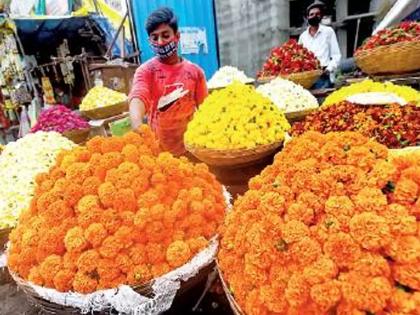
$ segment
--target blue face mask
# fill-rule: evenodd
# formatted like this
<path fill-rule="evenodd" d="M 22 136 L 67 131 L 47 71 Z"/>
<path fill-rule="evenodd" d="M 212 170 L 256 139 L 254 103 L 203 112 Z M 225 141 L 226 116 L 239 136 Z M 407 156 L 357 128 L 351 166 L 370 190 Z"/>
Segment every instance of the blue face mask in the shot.
<path fill-rule="evenodd" d="M 177 53 L 178 47 L 178 40 L 174 40 L 164 45 L 159 45 L 152 43 L 150 43 L 151 48 L 156 56 L 161 59 L 164 59 L 169 57 Z"/>

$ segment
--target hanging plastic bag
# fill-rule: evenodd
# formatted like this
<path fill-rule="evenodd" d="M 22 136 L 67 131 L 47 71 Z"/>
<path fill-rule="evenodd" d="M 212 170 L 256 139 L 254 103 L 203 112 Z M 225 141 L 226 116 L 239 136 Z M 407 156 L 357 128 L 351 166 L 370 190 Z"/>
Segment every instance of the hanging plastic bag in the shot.
<path fill-rule="evenodd" d="M 20 117 L 20 124 L 18 137 L 21 138 L 23 137 L 30 132 L 30 123 L 28 115 L 28 113 L 25 106 L 22 106 L 22 109 Z"/>

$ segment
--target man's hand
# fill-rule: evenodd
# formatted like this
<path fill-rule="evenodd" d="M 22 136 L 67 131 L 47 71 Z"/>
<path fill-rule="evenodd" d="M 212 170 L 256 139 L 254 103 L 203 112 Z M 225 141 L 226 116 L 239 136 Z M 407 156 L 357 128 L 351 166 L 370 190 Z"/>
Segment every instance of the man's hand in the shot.
<path fill-rule="evenodd" d="M 135 130 L 139 128 L 143 123 L 143 121 L 145 114 L 145 106 L 143 102 L 139 99 L 137 98 L 133 98 L 135 99 L 132 99 L 129 105 L 129 109 L 132 128 Z"/>

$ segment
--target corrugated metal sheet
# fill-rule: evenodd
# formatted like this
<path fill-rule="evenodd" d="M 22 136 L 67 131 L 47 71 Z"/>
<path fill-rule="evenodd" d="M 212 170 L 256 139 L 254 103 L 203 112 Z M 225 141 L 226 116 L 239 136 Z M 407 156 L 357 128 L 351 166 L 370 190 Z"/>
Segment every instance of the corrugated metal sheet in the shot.
<path fill-rule="evenodd" d="M 235 66 L 246 72 L 248 76 L 255 77 L 256 73 L 261 67 L 268 55 L 272 47 L 283 43 L 289 38 L 288 29 L 290 25 L 289 20 L 289 0 L 216 0 L 216 12 L 221 65 L 230 65 Z"/>
<path fill-rule="evenodd" d="M 201 66 L 205 73 L 207 78 L 210 78 L 219 67 L 217 41 L 214 4 L 214 0 L 147 0 L 137 1 L 132 1 L 134 20 L 136 25 L 138 40 L 142 53 L 141 57 L 143 62 L 153 57 L 153 54 L 149 46 L 147 33 L 144 27 L 147 16 L 153 11 L 159 7 L 166 6 L 172 8 L 177 16 L 180 28 L 191 27 L 204 28 L 206 33 L 207 43 L 207 53 L 202 48 L 198 54 L 182 54 L 185 58 Z"/>

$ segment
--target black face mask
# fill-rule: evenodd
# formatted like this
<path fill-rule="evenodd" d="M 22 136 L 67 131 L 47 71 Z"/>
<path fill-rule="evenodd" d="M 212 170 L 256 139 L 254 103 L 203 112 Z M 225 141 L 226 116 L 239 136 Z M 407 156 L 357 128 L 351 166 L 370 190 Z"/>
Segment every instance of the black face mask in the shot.
<path fill-rule="evenodd" d="M 315 16 L 308 19 L 308 21 L 309 25 L 314 26 L 318 26 L 320 24 L 321 20 L 322 19 L 318 16 Z"/>

